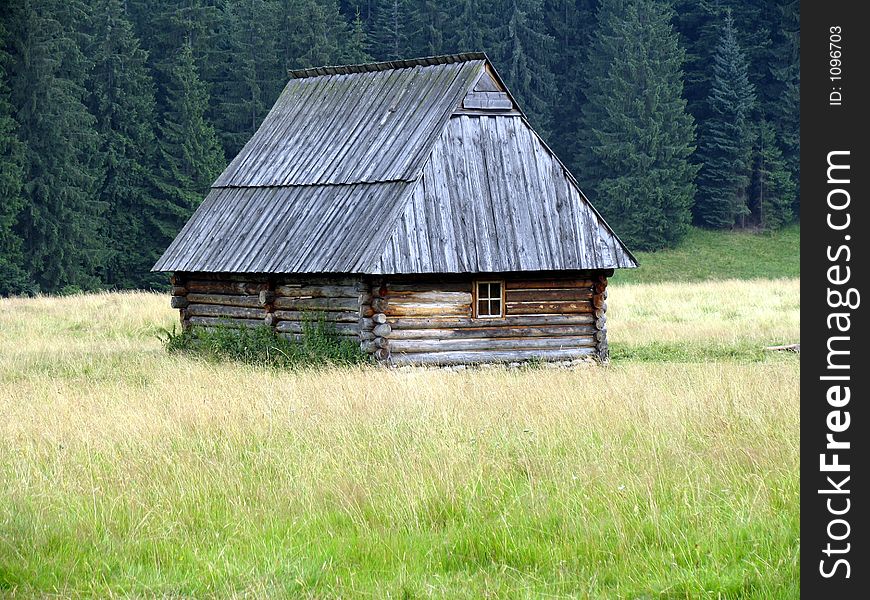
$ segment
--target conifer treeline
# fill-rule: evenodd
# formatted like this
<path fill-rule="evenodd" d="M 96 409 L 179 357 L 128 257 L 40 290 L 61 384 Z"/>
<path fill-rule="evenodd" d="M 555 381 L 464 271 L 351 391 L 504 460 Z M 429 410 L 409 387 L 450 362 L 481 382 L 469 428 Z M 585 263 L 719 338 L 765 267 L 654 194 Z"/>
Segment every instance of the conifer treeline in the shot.
<path fill-rule="evenodd" d="M 213 179 L 252 134 L 286 83 L 286 69 L 485 50 L 539 131 L 573 171 L 587 193 L 631 248 L 652 249 L 677 244 L 691 223 L 713 228 L 776 228 L 796 218 L 798 211 L 798 4 L 796 0 L 367 0 L 10 0 L 0 4 L 0 294 L 160 286 L 165 278 L 147 271 L 203 197 Z"/>

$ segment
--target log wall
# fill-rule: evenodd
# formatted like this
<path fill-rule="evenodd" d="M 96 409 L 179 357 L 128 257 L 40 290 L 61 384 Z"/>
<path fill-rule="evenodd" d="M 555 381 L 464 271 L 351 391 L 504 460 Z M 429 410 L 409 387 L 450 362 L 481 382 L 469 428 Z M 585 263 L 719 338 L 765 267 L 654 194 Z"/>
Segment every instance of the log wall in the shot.
<path fill-rule="evenodd" d="M 300 339 L 306 313 L 319 313 L 335 325 L 340 336 L 358 341 L 362 349 L 382 361 L 394 364 L 465 364 L 481 362 L 541 360 L 566 360 L 591 355 L 607 361 L 606 306 L 608 270 L 537 276 L 507 274 L 487 276 L 488 280 L 504 280 L 505 314 L 503 318 L 473 318 L 473 278 L 469 276 L 418 277 L 275 276 L 177 273 L 172 277 L 172 307 L 179 309 L 183 329 L 192 325 L 244 327 L 269 326 L 284 337 Z"/>
<path fill-rule="evenodd" d="M 505 284 L 505 317 L 496 319 L 473 317 L 473 278 L 425 279 L 391 278 L 378 282 L 373 296 L 380 300 L 378 315 L 382 313 L 384 319 L 372 348 L 380 358 L 395 364 L 462 364 L 480 362 L 543 360 L 566 360 L 590 355 L 607 360 L 605 302 L 608 271 L 592 272 L 576 272 L 566 275 L 520 276 L 516 275 L 486 276 L 487 280 L 503 280 Z"/>
<path fill-rule="evenodd" d="M 237 327 L 254 327 L 266 325 L 285 337 L 298 339 L 302 333 L 306 314 L 315 313 L 334 323 L 339 336 L 359 341 L 363 316 L 360 304 L 369 297 L 368 288 L 359 277 L 325 276 L 269 276 L 224 274 L 178 273 L 172 277 L 172 307 L 179 309 L 183 329 L 195 325 L 206 327 L 224 326 Z"/>

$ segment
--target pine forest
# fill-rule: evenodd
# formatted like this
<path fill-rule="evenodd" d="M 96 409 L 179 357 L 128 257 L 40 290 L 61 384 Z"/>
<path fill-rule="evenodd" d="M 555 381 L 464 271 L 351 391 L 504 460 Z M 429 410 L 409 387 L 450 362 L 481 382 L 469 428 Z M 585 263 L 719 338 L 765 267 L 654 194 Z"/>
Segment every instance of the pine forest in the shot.
<path fill-rule="evenodd" d="M 288 80 L 287 70 L 322 65 L 351 64 L 484 50 L 537 130 L 571 170 L 590 199 L 631 249 L 649 251 L 677 246 L 691 228 L 766 231 L 780 228 L 799 219 L 799 4 L 793 0 L 443 0 L 6 0 L 0 4 L 0 296 L 107 289 L 163 288 L 167 277 L 149 270 L 204 197 L 211 183 L 253 134 Z"/>

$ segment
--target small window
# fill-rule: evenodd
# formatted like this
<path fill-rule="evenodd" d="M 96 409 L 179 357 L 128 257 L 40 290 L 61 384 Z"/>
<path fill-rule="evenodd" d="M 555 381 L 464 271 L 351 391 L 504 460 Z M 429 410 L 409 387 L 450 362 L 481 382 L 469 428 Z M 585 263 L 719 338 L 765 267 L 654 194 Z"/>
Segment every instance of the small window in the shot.
<path fill-rule="evenodd" d="M 476 316 L 479 318 L 502 318 L 504 315 L 503 287 L 503 282 L 499 281 L 487 281 L 485 282 L 477 282 L 475 286 L 476 296 Z"/>

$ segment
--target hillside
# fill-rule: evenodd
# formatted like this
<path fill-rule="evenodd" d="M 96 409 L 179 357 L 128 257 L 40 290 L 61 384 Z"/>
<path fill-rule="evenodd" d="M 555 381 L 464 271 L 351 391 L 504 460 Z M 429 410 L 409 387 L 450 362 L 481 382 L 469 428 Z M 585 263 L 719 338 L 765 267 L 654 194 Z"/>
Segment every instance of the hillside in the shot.
<path fill-rule="evenodd" d="M 737 279 L 763 279 L 796 278 L 800 276 L 800 225 L 794 225 L 780 231 L 768 233 L 722 232 L 693 228 L 688 236 L 677 248 L 655 252 L 641 252 L 635 253 L 641 265 L 639 269 L 618 271 L 613 280 L 614 283 L 655 283 L 669 281 L 695 281 Z"/>

